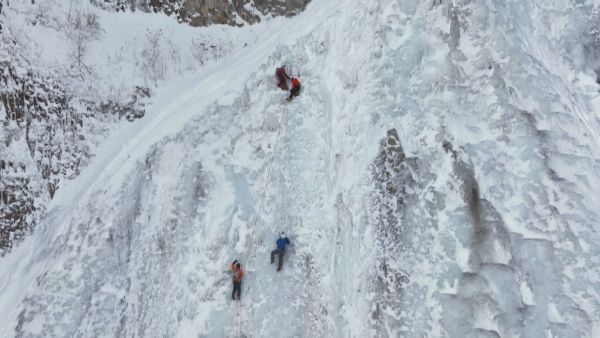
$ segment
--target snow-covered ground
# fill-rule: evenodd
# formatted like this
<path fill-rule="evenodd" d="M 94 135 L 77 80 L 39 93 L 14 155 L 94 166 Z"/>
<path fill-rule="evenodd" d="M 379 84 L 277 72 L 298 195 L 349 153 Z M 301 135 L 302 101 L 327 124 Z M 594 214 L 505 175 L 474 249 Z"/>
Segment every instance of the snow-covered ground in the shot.
<path fill-rule="evenodd" d="M 272 19 L 248 28 L 214 27 L 193 30 L 147 14 L 132 14 L 119 24 L 112 13 L 101 23 L 107 43 L 119 46 L 145 34 L 145 28 L 173 27 L 172 36 L 183 42 L 195 34 L 223 34 L 233 44 L 229 55 L 161 82 L 145 117 L 114 131 L 82 174 L 59 189 L 42 223 L 26 241 L 0 260 L 0 335 L 20 336 L 301 337 L 600 337 L 600 254 L 599 250 L 600 134 L 598 84 L 568 40 L 580 31 L 559 29 L 580 18 L 587 5 L 573 7 L 567 2 L 433 1 L 314 1 L 298 17 Z M 283 63 L 292 64 L 303 84 L 302 95 L 289 104 L 274 84 L 273 69 Z M 285 231 L 293 242 L 280 273 L 268 262 L 278 231 Z M 232 302 L 228 265 L 237 257 L 246 269 L 241 302 Z M 115 83 L 128 73 L 115 71 Z M 93 46 L 100 53 L 104 39 Z M 124 29 L 133 21 L 136 29 Z"/>

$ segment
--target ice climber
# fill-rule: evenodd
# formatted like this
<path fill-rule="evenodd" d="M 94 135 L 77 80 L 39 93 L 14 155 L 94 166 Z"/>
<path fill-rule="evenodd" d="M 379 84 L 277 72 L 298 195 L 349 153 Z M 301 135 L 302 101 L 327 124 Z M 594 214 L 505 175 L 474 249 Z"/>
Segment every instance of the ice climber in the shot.
<path fill-rule="evenodd" d="M 275 263 L 274 262 L 274 258 L 276 254 L 279 255 L 279 258 L 277 271 L 280 271 L 282 267 L 284 252 L 285 254 L 285 246 L 291 244 L 291 242 L 290 241 L 283 232 L 281 232 L 279 237 L 276 242 L 277 248 L 271 252 L 271 264 Z"/>
<path fill-rule="evenodd" d="M 300 92 L 301 88 L 300 82 L 297 77 L 292 77 L 291 79 L 291 83 L 292 87 L 290 91 L 290 95 L 287 99 L 287 101 L 291 101 L 293 97 L 298 96 Z"/>
<path fill-rule="evenodd" d="M 278 82 L 277 85 L 280 89 L 288 91 L 287 90 L 289 89 L 288 84 L 288 80 L 291 78 L 289 77 L 287 68 L 284 64 L 281 68 L 276 68 L 276 70 L 275 74 Z"/>
<path fill-rule="evenodd" d="M 233 273 L 233 286 L 232 299 L 236 299 L 236 292 L 237 294 L 237 299 L 240 300 L 241 296 L 241 283 L 244 276 L 244 273 L 241 267 L 241 264 L 240 264 L 237 260 L 237 259 L 232 262 L 231 266 L 231 270 Z"/>

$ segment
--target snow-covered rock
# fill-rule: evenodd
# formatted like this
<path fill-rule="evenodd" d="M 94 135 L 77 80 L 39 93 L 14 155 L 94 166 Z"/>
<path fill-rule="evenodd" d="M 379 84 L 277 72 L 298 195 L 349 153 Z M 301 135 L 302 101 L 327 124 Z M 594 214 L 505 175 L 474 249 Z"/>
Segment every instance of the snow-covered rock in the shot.
<path fill-rule="evenodd" d="M 545 1 L 492 2 L 478 1 L 344 1 L 311 2 L 303 13 L 293 18 L 273 18 L 252 26 L 199 28 L 200 32 L 225 32 L 232 42 L 231 52 L 170 82 L 166 75 L 142 118 L 113 131 L 78 177 L 59 188 L 35 231 L 0 261 L 0 307 L 5 335 L 49 336 L 314 337 L 593 337 L 600 335 L 600 257 L 599 246 L 600 138 L 599 101 L 591 39 L 581 39 L 595 23 L 588 21 L 597 10 L 595 2 Z M 284 63 L 292 66 L 302 82 L 302 94 L 289 103 L 273 81 L 274 68 Z M 293 244 L 286 252 L 283 270 L 277 273 L 268 260 L 278 232 L 286 231 Z M 236 257 L 246 270 L 241 302 L 230 301 L 231 283 L 227 268 Z"/>
<path fill-rule="evenodd" d="M 187 0 L 163 1 L 139 0 L 91 0 L 92 3 L 102 8 L 124 12 L 130 10 L 139 10 L 147 12 L 162 13 L 176 18 L 178 22 L 183 22 L 195 26 L 206 26 L 214 24 L 223 24 L 240 26 L 245 23 L 252 24 L 259 22 L 267 17 L 284 16 L 288 17 L 296 15 L 302 12 L 311 0 L 289 0 L 285 1 L 277 0 L 207 0 L 203 1 Z"/>

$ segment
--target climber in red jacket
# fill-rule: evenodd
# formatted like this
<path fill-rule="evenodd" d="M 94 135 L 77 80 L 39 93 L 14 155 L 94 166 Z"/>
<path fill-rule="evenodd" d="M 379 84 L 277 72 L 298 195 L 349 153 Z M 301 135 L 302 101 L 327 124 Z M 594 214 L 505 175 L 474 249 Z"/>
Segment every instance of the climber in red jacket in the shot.
<path fill-rule="evenodd" d="M 231 270 L 233 273 L 233 286 L 232 299 L 236 299 L 236 293 L 237 295 L 237 299 L 240 300 L 241 296 L 241 283 L 244 276 L 244 273 L 241 267 L 241 265 L 236 258 L 231 265 Z"/>

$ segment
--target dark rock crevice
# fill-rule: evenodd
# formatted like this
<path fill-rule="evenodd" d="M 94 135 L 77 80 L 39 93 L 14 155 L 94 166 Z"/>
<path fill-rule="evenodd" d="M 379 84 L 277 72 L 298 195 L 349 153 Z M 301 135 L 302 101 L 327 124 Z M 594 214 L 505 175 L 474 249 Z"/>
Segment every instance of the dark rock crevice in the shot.
<path fill-rule="evenodd" d="M 453 168 L 453 176 L 459 184 L 459 191 L 463 199 L 469 219 L 471 228 L 469 239 L 462 239 L 463 243 L 469 250 L 468 267 L 462 271 L 462 277 L 458 280 L 457 294 L 450 297 L 449 307 L 464 307 L 464 313 L 472 313 L 473 321 L 467 325 L 459 323 L 449 324 L 450 330 L 456 334 L 480 334 L 491 337 L 502 336 L 506 335 L 505 328 L 519 329 L 525 307 L 518 284 L 519 278 L 518 261 L 514 259 L 517 254 L 513 248 L 512 237 L 500 214 L 492 204 L 481 196 L 480 191 L 473 166 L 461 151 L 455 150 L 450 142 L 444 142 L 442 147 L 451 157 Z M 477 326 L 478 309 L 483 309 L 508 324 L 499 326 L 499 331 L 485 329 Z M 511 300 L 499 302 L 499 298 Z"/>

